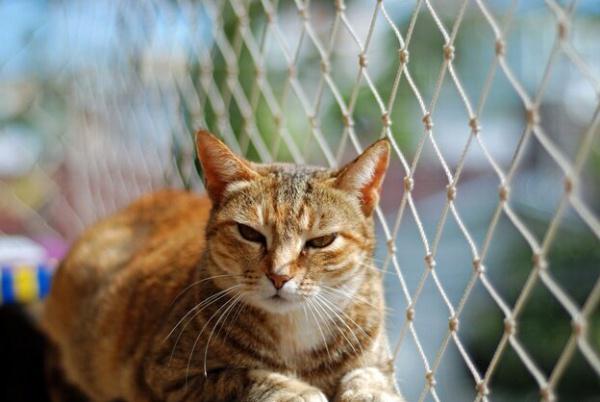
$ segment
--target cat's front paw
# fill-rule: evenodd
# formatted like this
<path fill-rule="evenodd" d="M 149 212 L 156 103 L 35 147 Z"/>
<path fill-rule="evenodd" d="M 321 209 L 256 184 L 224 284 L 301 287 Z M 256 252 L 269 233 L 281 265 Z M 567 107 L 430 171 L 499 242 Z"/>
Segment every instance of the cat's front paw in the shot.
<path fill-rule="evenodd" d="M 379 390 L 361 389 L 363 390 L 346 390 L 336 398 L 335 402 L 404 402 L 404 399 L 394 394 Z"/>
<path fill-rule="evenodd" d="M 274 393 L 264 400 L 264 402 L 327 402 L 327 397 L 319 390 L 315 388 L 307 389 L 301 391 L 297 391 L 285 389 L 281 389 Z"/>
<path fill-rule="evenodd" d="M 381 371 L 376 368 L 360 368 L 352 371 L 344 376 L 341 382 L 335 402 L 405 402 L 403 398 L 396 392 L 392 383 Z"/>
<path fill-rule="evenodd" d="M 245 402 L 328 402 L 327 397 L 317 388 L 296 378 L 282 374 L 260 370 L 253 370 L 250 376 L 254 383 Z"/>

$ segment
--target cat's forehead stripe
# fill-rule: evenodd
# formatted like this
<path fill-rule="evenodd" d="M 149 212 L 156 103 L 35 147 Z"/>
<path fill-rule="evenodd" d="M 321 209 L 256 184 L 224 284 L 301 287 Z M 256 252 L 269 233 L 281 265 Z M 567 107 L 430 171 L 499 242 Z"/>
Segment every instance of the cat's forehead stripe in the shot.
<path fill-rule="evenodd" d="M 308 229 L 308 217 L 310 205 L 309 206 L 310 185 L 310 181 L 313 177 L 312 173 L 307 171 L 296 171 L 290 174 L 288 173 L 280 173 L 276 175 L 276 179 L 279 183 L 277 195 L 273 201 L 286 208 L 282 216 L 282 222 L 280 222 L 281 229 L 289 235 L 293 232 L 303 231 Z"/>

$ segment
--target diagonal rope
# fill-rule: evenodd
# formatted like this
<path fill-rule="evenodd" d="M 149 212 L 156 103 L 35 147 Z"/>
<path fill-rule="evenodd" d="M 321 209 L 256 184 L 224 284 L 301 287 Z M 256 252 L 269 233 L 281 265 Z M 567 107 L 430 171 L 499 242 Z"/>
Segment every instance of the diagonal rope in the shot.
<path fill-rule="evenodd" d="M 571 211 L 591 234 L 600 239 L 600 224 L 596 210 L 584 196 L 584 174 L 600 130 L 600 80 L 593 64 L 578 51 L 572 37 L 578 1 L 545 0 L 544 6 L 556 29 L 547 60 L 539 62 L 541 79 L 533 86 L 525 80 L 506 54 L 521 1 L 513 0 L 506 6 L 483 0 L 461 0 L 447 6 L 433 0 L 419 0 L 399 5 L 389 0 L 363 2 L 294 0 L 148 1 L 137 4 L 125 0 L 109 5 L 109 10 L 121 30 L 110 31 L 104 41 L 119 50 L 115 62 L 100 59 L 86 71 L 78 71 L 70 84 L 69 123 L 63 152 L 69 169 L 77 172 L 69 181 L 78 191 L 71 197 L 61 197 L 61 187 L 54 175 L 57 166 L 35 165 L 49 185 L 48 195 L 78 230 L 88 223 L 110 213 L 132 198 L 166 184 L 201 187 L 194 174 L 193 133 L 197 126 L 210 126 L 236 151 L 247 155 L 252 148 L 262 163 L 288 157 L 297 164 L 320 160 L 335 169 L 347 155 L 361 153 L 368 140 L 363 132 L 361 103 L 365 97 L 378 118 L 368 122 L 376 135 L 390 139 L 395 171 L 385 184 L 398 197 L 389 216 L 380 207 L 375 212 L 385 248 L 382 271 L 392 271 L 398 279 L 400 300 L 405 307 L 391 355 L 399 367 L 416 369 L 423 381 L 414 385 L 418 401 L 447 399 L 437 382 L 446 380 L 441 369 L 451 348 L 475 390 L 475 401 L 489 401 L 495 373 L 510 349 L 539 389 L 542 401 L 552 401 L 576 354 L 582 355 L 593 373 L 600 376 L 600 357 L 589 328 L 600 304 L 600 277 L 590 284 L 591 292 L 582 298 L 575 298 L 555 273 L 550 254 L 559 241 L 561 227 Z M 559 133 L 578 141 L 574 157 L 564 150 L 563 138 L 557 139 L 542 112 L 559 63 L 564 60 L 579 78 L 592 88 L 596 97 L 592 117 L 582 132 Z M 572 329 L 551 370 L 541 366 L 517 332 L 535 287 L 542 286 L 571 322 Z M 528 160 L 530 145 L 535 144 L 557 172 L 562 191 L 541 236 L 521 214 L 511 192 Z M 533 254 L 530 268 L 513 305 L 507 301 L 487 269 L 493 265 L 491 249 L 500 239 L 503 218 Z M 479 367 L 461 328 L 467 307 L 476 303 L 474 293 L 478 285 L 503 316 L 504 326 L 487 367 Z M 493 85 L 499 76 L 524 113 L 524 126 L 507 162 L 498 157 L 482 116 L 493 107 Z M 459 190 L 469 177 L 469 155 L 478 151 L 498 188 L 498 196 L 481 240 L 476 240 L 474 228 L 467 224 L 471 212 L 458 204 Z M 491 62 L 468 68 L 485 70 L 482 86 L 474 99 L 469 92 L 471 78 L 460 69 L 463 54 L 474 49 L 460 46 L 459 33 L 474 18 L 493 34 Z M 435 215 L 421 206 L 415 173 L 433 163 L 440 168 L 446 198 Z M 442 274 L 466 269 L 443 257 L 444 233 L 450 224 L 456 224 L 457 236 L 472 263 L 459 290 L 455 292 Z M 410 61 L 411 52 L 422 45 L 416 31 L 421 27 L 441 43 L 442 63 L 428 82 L 420 77 L 419 65 Z M 45 211 L 29 207 L 3 180 L 0 191 L 29 230 L 57 234 Z M 440 301 L 447 325 L 433 343 L 419 324 L 425 310 L 420 305 L 430 297 Z M 464 116 L 452 118 L 464 126 L 452 134 L 458 154 L 452 159 L 444 141 L 442 98 L 450 87 L 453 104 Z M 424 262 L 414 273 L 415 283 L 409 286 L 409 269 L 396 247 L 404 229 L 414 234 Z M 413 150 L 404 149 L 394 113 L 406 99 L 414 102 L 414 115 L 399 117 L 418 123 Z M 161 28 L 179 29 L 181 23 L 187 30 L 182 39 L 160 51 L 156 49 Z M 135 134 L 165 132 L 166 143 L 140 143 Z M 385 51 L 391 79 L 382 83 L 377 49 Z M 84 6 L 78 5 L 80 16 L 68 30 L 73 37 L 83 26 Z M 355 64 L 343 75 L 335 67 L 350 54 Z M 100 14 L 93 14 L 92 32 L 105 31 Z M 406 363 L 399 355 L 407 350 L 415 352 L 416 360 Z M 307 64 L 316 74 L 305 77 L 299 69 Z M 177 147 L 177 163 L 164 155 Z M 297 23 L 297 32 L 286 26 L 292 20 Z M 495 17 L 496 9 L 504 11 L 502 19 Z M 399 20 L 394 12 L 399 8 L 404 13 Z M 392 40 L 385 43 L 382 31 Z M 298 125 L 309 129 L 300 134 Z"/>

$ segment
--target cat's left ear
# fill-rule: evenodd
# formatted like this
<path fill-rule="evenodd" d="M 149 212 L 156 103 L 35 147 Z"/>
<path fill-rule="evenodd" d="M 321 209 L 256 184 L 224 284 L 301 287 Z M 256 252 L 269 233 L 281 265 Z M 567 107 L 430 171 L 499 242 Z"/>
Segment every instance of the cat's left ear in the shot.
<path fill-rule="evenodd" d="M 340 189 L 351 193 L 355 195 L 359 198 L 363 212 L 368 216 L 372 215 L 373 210 L 377 205 L 379 198 L 379 192 L 389 163 L 390 145 L 388 139 L 381 139 L 373 144 L 354 160 L 346 165 L 337 173 L 336 178 L 335 186 Z"/>
<path fill-rule="evenodd" d="M 253 170 L 248 162 L 234 153 L 221 141 L 207 131 L 199 130 L 196 135 L 197 154 L 203 171 L 206 190 L 213 203 L 218 204 L 220 203 L 227 188 L 235 183 L 246 182 L 256 178 L 260 175 Z"/>

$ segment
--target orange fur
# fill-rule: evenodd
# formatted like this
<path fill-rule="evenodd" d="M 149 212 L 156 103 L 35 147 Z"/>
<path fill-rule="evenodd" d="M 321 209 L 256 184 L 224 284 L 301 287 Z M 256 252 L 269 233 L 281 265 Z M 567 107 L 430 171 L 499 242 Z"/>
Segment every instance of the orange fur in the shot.
<path fill-rule="evenodd" d="M 85 232 L 59 267 L 45 310 L 44 326 L 52 342 L 57 346 L 67 378 L 94 401 L 249 401 L 402 401 L 395 385 L 383 324 L 384 303 L 380 276 L 372 266 L 374 238 L 371 212 L 377 201 L 377 193 L 387 165 L 389 145 L 381 140 L 339 172 L 282 164 L 261 165 L 247 162 L 232 154 L 226 146 L 206 132 L 198 134 L 198 150 L 210 199 L 181 191 L 168 190 L 146 196 Z M 247 225 L 251 238 L 245 239 L 238 225 Z M 323 235 L 323 241 L 308 242 Z"/>

